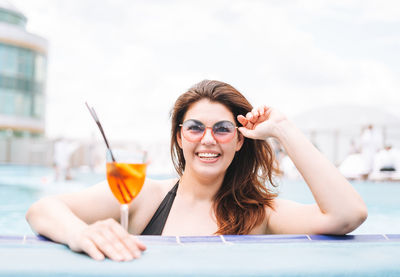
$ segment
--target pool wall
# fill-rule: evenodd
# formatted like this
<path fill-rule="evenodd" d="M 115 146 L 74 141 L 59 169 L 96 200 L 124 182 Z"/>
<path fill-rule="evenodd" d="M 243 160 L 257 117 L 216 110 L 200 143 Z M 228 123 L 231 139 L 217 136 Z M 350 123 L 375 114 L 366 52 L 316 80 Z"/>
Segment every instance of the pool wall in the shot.
<path fill-rule="evenodd" d="M 143 236 L 139 237 L 148 247 L 140 259 L 127 262 L 115 262 L 108 260 L 100 262 L 92 260 L 88 256 L 70 251 L 66 246 L 49 241 L 42 237 L 28 236 L 0 236 L 0 276 L 187 276 L 400 276 L 400 234 L 374 234 L 366 235 L 329 236 L 313 235 L 278 235 L 232 236 L 179 237 Z"/>

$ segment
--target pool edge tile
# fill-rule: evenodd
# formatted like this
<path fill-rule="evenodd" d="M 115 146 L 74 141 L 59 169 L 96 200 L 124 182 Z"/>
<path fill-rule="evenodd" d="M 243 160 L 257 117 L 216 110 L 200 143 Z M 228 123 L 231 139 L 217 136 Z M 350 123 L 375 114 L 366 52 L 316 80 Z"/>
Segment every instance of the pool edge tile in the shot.
<path fill-rule="evenodd" d="M 390 241 L 400 241 L 400 234 L 384 234 L 386 238 Z"/>
<path fill-rule="evenodd" d="M 315 242 L 368 242 L 387 241 L 387 240 L 384 235 L 380 234 L 360 234 L 358 235 L 310 235 L 311 240 Z"/>
<path fill-rule="evenodd" d="M 146 244 L 171 245 L 198 244 L 220 244 L 261 243 L 288 243 L 311 242 L 315 243 L 322 242 L 336 242 L 341 243 L 350 242 L 354 242 L 358 243 L 363 242 L 396 242 L 400 241 L 400 234 L 360 234 L 358 235 L 231 235 L 209 236 L 135 236 L 141 241 Z M 54 242 L 43 236 L 27 235 L 0 235 L 0 244 L 39 244 L 43 245 L 48 244 L 58 244 L 60 243 Z"/>
<path fill-rule="evenodd" d="M 180 236 L 180 242 L 184 244 L 202 243 L 209 244 L 223 244 L 224 242 L 220 236 Z"/>
<path fill-rule="evenodd" d="M 265 243 L 296 242 L 309 242 L 310 240 L 308 236 L 306 235 L 223 235 L 224 239 L 228 242 L 233 243 Z"/>

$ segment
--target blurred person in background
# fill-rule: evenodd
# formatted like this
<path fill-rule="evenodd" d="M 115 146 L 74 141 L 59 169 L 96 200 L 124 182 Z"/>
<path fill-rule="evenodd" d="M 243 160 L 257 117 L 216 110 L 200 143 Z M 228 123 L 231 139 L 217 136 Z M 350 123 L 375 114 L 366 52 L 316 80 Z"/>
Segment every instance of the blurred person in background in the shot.
<path fill-rule="evenodd" d="M 369 172 L 365 165 L 365 161 L 362 156 L 360 148 L 357 145 L 356 139 L 352 138 L 350 144 L 348 154 L 345 158 L 340 164 L 338 168 L 341 173 L 348 179 L 353 180 L 360 180 L 364 179 L 368 176 Z"/>
<path fill-rule="evenodd" d="M 364 168 L 365 174 L 364 179 L 367 179 L 369 174 L 372 172 L 374 164 L 374 159 L 377 152 L 382 148 L 382 144 L 383 140 L 381 133 L 377 132 L 377 131 L 372 124 L 369 124 L 362 132 L 360 139 L 361 153 L 362 158 L 364 163 Z"/>
<path fill-rule="evenodd" d="M 394 148 L 393 149 L 391 145 L 387 145 L 375 155 L 373 172 L 371 174 L 371 180 L 385 180 L 390 181 L 395 180 L 399 178 L 400 154 L 398 150 Z"/>
<path fill-rule="evenodd" d="M 75 151 L 79 146 L 79 144 L 69 140 L 63 138 L 59 138 L 54 141 L 53 156 L 53 163 L 55 178 L 56 181 L 68 180 L 72 180 L 71 167 L 71 157 Z"/>

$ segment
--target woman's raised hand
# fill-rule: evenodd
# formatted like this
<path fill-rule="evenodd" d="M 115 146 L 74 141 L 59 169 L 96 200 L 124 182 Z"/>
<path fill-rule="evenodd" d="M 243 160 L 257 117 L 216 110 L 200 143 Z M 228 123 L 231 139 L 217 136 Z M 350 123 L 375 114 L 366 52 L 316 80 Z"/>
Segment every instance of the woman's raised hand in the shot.
<path fill-rule="evenodd" d="M 274 109 L 265 105 L 255 108 L 250 112 L 247 113 L 246 116 L 242 115 L 237 116 L 238 121 L 244 126 L 237 129 L 246 137 L 253 139 L 258 139 L 263 140 L 269 137 L 277 137 L 277 128 L 278 124 L 287 120 L 286 116 Z"/>
<path fill-rule="evenodd" d="M 74 233 L 69 239 L 68 244 L 71 250 L 78 252 L 85 252 L 91 257 L 96 260 L 102 260 L 106 257 L 115 261 L 126 261 L 139 258 L 141 256 L 141 252 L 145 250 L 146 246 L 135 238 L 134 236 L 129 234 L 120 224 L 113 219 L 106 219 L 87 226 L 84 228 Z"/>

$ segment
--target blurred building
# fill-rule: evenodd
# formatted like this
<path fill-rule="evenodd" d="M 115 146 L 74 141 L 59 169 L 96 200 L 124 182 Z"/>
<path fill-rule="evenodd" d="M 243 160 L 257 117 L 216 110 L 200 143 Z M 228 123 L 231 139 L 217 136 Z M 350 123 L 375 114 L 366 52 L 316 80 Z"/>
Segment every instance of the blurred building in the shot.
<path fill-rule="evenodd" d="M 45 93 L 46 71 L 47 49 L 47 42 L 44 38 L 28 32 L 26 29 L 27 17 L 17 9 L 9 1 L 0 0 L 0 138 L 11 137 L 22 137 L 26 138 L 43 136 L 45 131 Z"/>
<path fill-rule="evenodd" d="M 47 55 L 48 43 L 44 38 L 28 32 L 26 28 L 27 20 L 26 16 L 8 1 L 0 0 L 0 163 L 41 164 L 50 164 L 51 157 L 49 142 L 44 138 L 45 128 L 45 92 Z"/>

